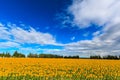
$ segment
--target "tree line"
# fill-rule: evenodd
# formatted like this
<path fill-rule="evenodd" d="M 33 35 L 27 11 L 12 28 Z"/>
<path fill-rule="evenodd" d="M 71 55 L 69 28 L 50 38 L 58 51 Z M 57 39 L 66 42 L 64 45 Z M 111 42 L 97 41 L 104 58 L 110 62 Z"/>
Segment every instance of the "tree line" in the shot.
<path fill-rule="evenodd" d="M 4 53 L 4 52 L 0 54 L 0 57 L 27 57 L 25 55 L 16 51 L 12 54 L 14 55 L 12 55 L 8 52 Z"/>
<path fill-rule="evenodd" d="M 7 57 L 21 58 L 26 58 L 24 57 L 31 58 L 71 58 L 76 59 L 80 57 L 78 55 L 74 56 L 64 56 L 53 54 L 38 54 L 30 53 L 27 55 L 20 53 L 17 51 L 15 51 L 12 56 L 9 52 L 4 53 L 4 52 L 0 54 L 0 57 L 4 57 L 2 58 Z"/>
<path fill-rule="evenodd" d="M 0 57 L 4 58 L 5 57 L 21 58 L 60 58 L 73 59 L 116 59 L 116 60 L 120 59 L 120 56 L 107 55 L 105 56 L 96 55 L 92 55 L 88 58 L 81 58 L 77 55 L 71 56 L 64 56 L 53 54 L 38 54 L 30 53 L 27 55 L 21 53 L 17 51 L 15 51 L 12 55 L 8 52 L 4 53 L 5 52 L 1 53 L 0 52 Z"/>
<path fill-rule="evenodd" d="M 90 59 L 116 59 L 116 60 L 120 59 L 120 56 L 112 55 L 101 56 L 99 55 L 93 55 L 95 56 L 90 56 Z"/>

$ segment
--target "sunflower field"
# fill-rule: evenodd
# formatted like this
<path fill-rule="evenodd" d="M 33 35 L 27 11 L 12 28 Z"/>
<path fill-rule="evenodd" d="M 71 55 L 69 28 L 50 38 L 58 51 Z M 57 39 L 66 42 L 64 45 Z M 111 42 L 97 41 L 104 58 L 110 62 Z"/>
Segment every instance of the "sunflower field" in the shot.
<path fill-rule="evenodd" d="M 79 59 L 57 59 L 51 58 L 53 59 L 47 58 L 0 58 L 0 80 L 120 80 L 120 61 L 118 60 L 103 60 Z"/>

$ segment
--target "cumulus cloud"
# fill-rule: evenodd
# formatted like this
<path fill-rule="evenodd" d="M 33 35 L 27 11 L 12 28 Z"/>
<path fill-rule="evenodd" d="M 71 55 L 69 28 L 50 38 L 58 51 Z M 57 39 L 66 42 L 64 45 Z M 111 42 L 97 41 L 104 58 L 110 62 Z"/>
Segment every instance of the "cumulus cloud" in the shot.
<path fill-rule="evenodd" d="M 86 28 L 90 26 L 91 24 L 95 24 L 99 26 L 102 26 L 102 29 L 93 33 L 93 38 L 90 40 L 84 40 L 72 43 L 66 44 L 65 49 L 66 50 L 71 51 L 72 53 L 76 52 L 80 53 L 84 53 L 85 55 L 89 53 L 90 54 L 99 54 L 103 55 L 112 54 L 119 55 L 120 53 L 120 20 L 120 9 L 119 11 L 120 5 L 120 1 L 118 0 L 85 0 L 73 0 L 73 4 L 69 6 L 68 11 L 72 16 L 73 14 L 73 23 L 77 25 L 80 28 Z"/>
<path fill-rule="evenodd" d="M 11 32 L 15 39 L 15 41 L 22 43 L 30 43 L 43 44 L 55 44 L 55 40 L 53 36 L 51 34 L 47 33 L 37 32 L 35 29 L 31 28 L 30 31 L 23 30 L 22 28 L 13 28 L 11 31 Z"/>
<path fill-rule="evenodd" d="M 106 23 L 110 22 L 111 19 L 114 20 L 116 19 L 117 21 L 120 19 L 117 20 L 116 18 L 118 18 L 119 15 L 120 17 L 120 11 L 118 10 L 120 6 L 120 1 L 118 0 L 99 0 L 101 1 L 95 0 L 74 0 L 72 5 L 69 7 L 69 11 L 74 17 L 74 23 L 76 23 L 79 27 L 80 25 L 80 28 L 88 27 L 91 23 L 94 23 L 101 26 L 102 25 L 106 24 Z"/>
<path fill-rule="evenodd" d="M 48 33 L 44 33 L 36 31 L 34 28 L 30 27 L 30 29 L 28 30 L 26 30 L 17 26 L 14 24 L 9 24 L 5 26 L 1 25 L 0 30 L 0 39 L 3 40 L 1 39 L 11 41 L 22 44 L 24 43 L 28 43 L 31 44 L 32 43 L 36 44 L 49 45 L 47 44 L 56 45 L 57 44 L 55 39 L 52 35 Z"/>
<path fill-rule="evenodd" d="M 63 44 L 59 43 L 57 43 L 54 37 L 53 35 L 52 37 L 52 35 L 48 33 L 44 33 L 36 30 L 34 28 L 30 27 L 27 26 L 28 29 L 24 29 L 23 27 L 19 26 L 18 26 L 15 24 L 7 23 L 9 24 L 4 24 L 0 23 L 0 49 L 3 51 L 9 51 L 13 53 L 15 49 L 13 48 L 15 48 L 19 51 L 23 53 L 26 53 L 27 54 L 31 52 L 34 53 L 42 53 L 40 52 L 47 53 L 53 53 L 58 51 L 59 50 L 61 49 L 48 49 L 50 48 L 46 49 L 46 48 L 44 49 L 40 48 L 40 46 L 52 45 L 53 46 L 63 46 Z M 27 25 L 23 25 L 23 24 L 21 25 L 25 27 Z M 27 45 L 31 45 L 32 46 L 27 46 Z M 39 47 L 37 47 L 38 45 Z"/>

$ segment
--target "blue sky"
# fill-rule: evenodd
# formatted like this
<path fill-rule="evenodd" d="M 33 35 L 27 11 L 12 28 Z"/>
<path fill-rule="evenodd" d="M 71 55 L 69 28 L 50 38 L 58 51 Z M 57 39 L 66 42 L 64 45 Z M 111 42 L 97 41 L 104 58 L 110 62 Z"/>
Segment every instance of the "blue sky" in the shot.
<path fill-rule="evenodd" d="M 120 35 L 119 31 L 120 29 L 119 23 L 120 18 L 119 11 L 120 4 L 119 0 L 103 0 L 99 1 L 99 5 L 97 0 L 51 0 L 53 1 L 47 0 L 0 0 L 0 31 L 1 29 L 0 36 L 0 52 L 7 52 L 5 51 L 12 53 L 16 50 L 25 54 L 27 54 L 31 52 L 34 53 L 49 53 L 63 55 L 74 55 L 87 56 L 96 54 L 99 55 L 105 55 L 112 54 L 119 55 L 119 51 L 120 47 L 119 43 L 120 39 L 119 37 Z M 115 46 L 117 47 L 112 47 Z"/>

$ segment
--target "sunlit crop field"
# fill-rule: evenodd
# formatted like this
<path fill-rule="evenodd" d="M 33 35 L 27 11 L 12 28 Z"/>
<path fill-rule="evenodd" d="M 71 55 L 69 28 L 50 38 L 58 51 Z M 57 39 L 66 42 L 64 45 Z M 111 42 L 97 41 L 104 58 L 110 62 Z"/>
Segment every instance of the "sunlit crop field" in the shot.
<path fill-rule="evenodd" d="M 0 80 L 120 80 L 120 61 L 118 60 L 99 60 L 81 59 L 42 59 L 36 58 L 38 59 L 32 58 L 0 58 Z"/>

